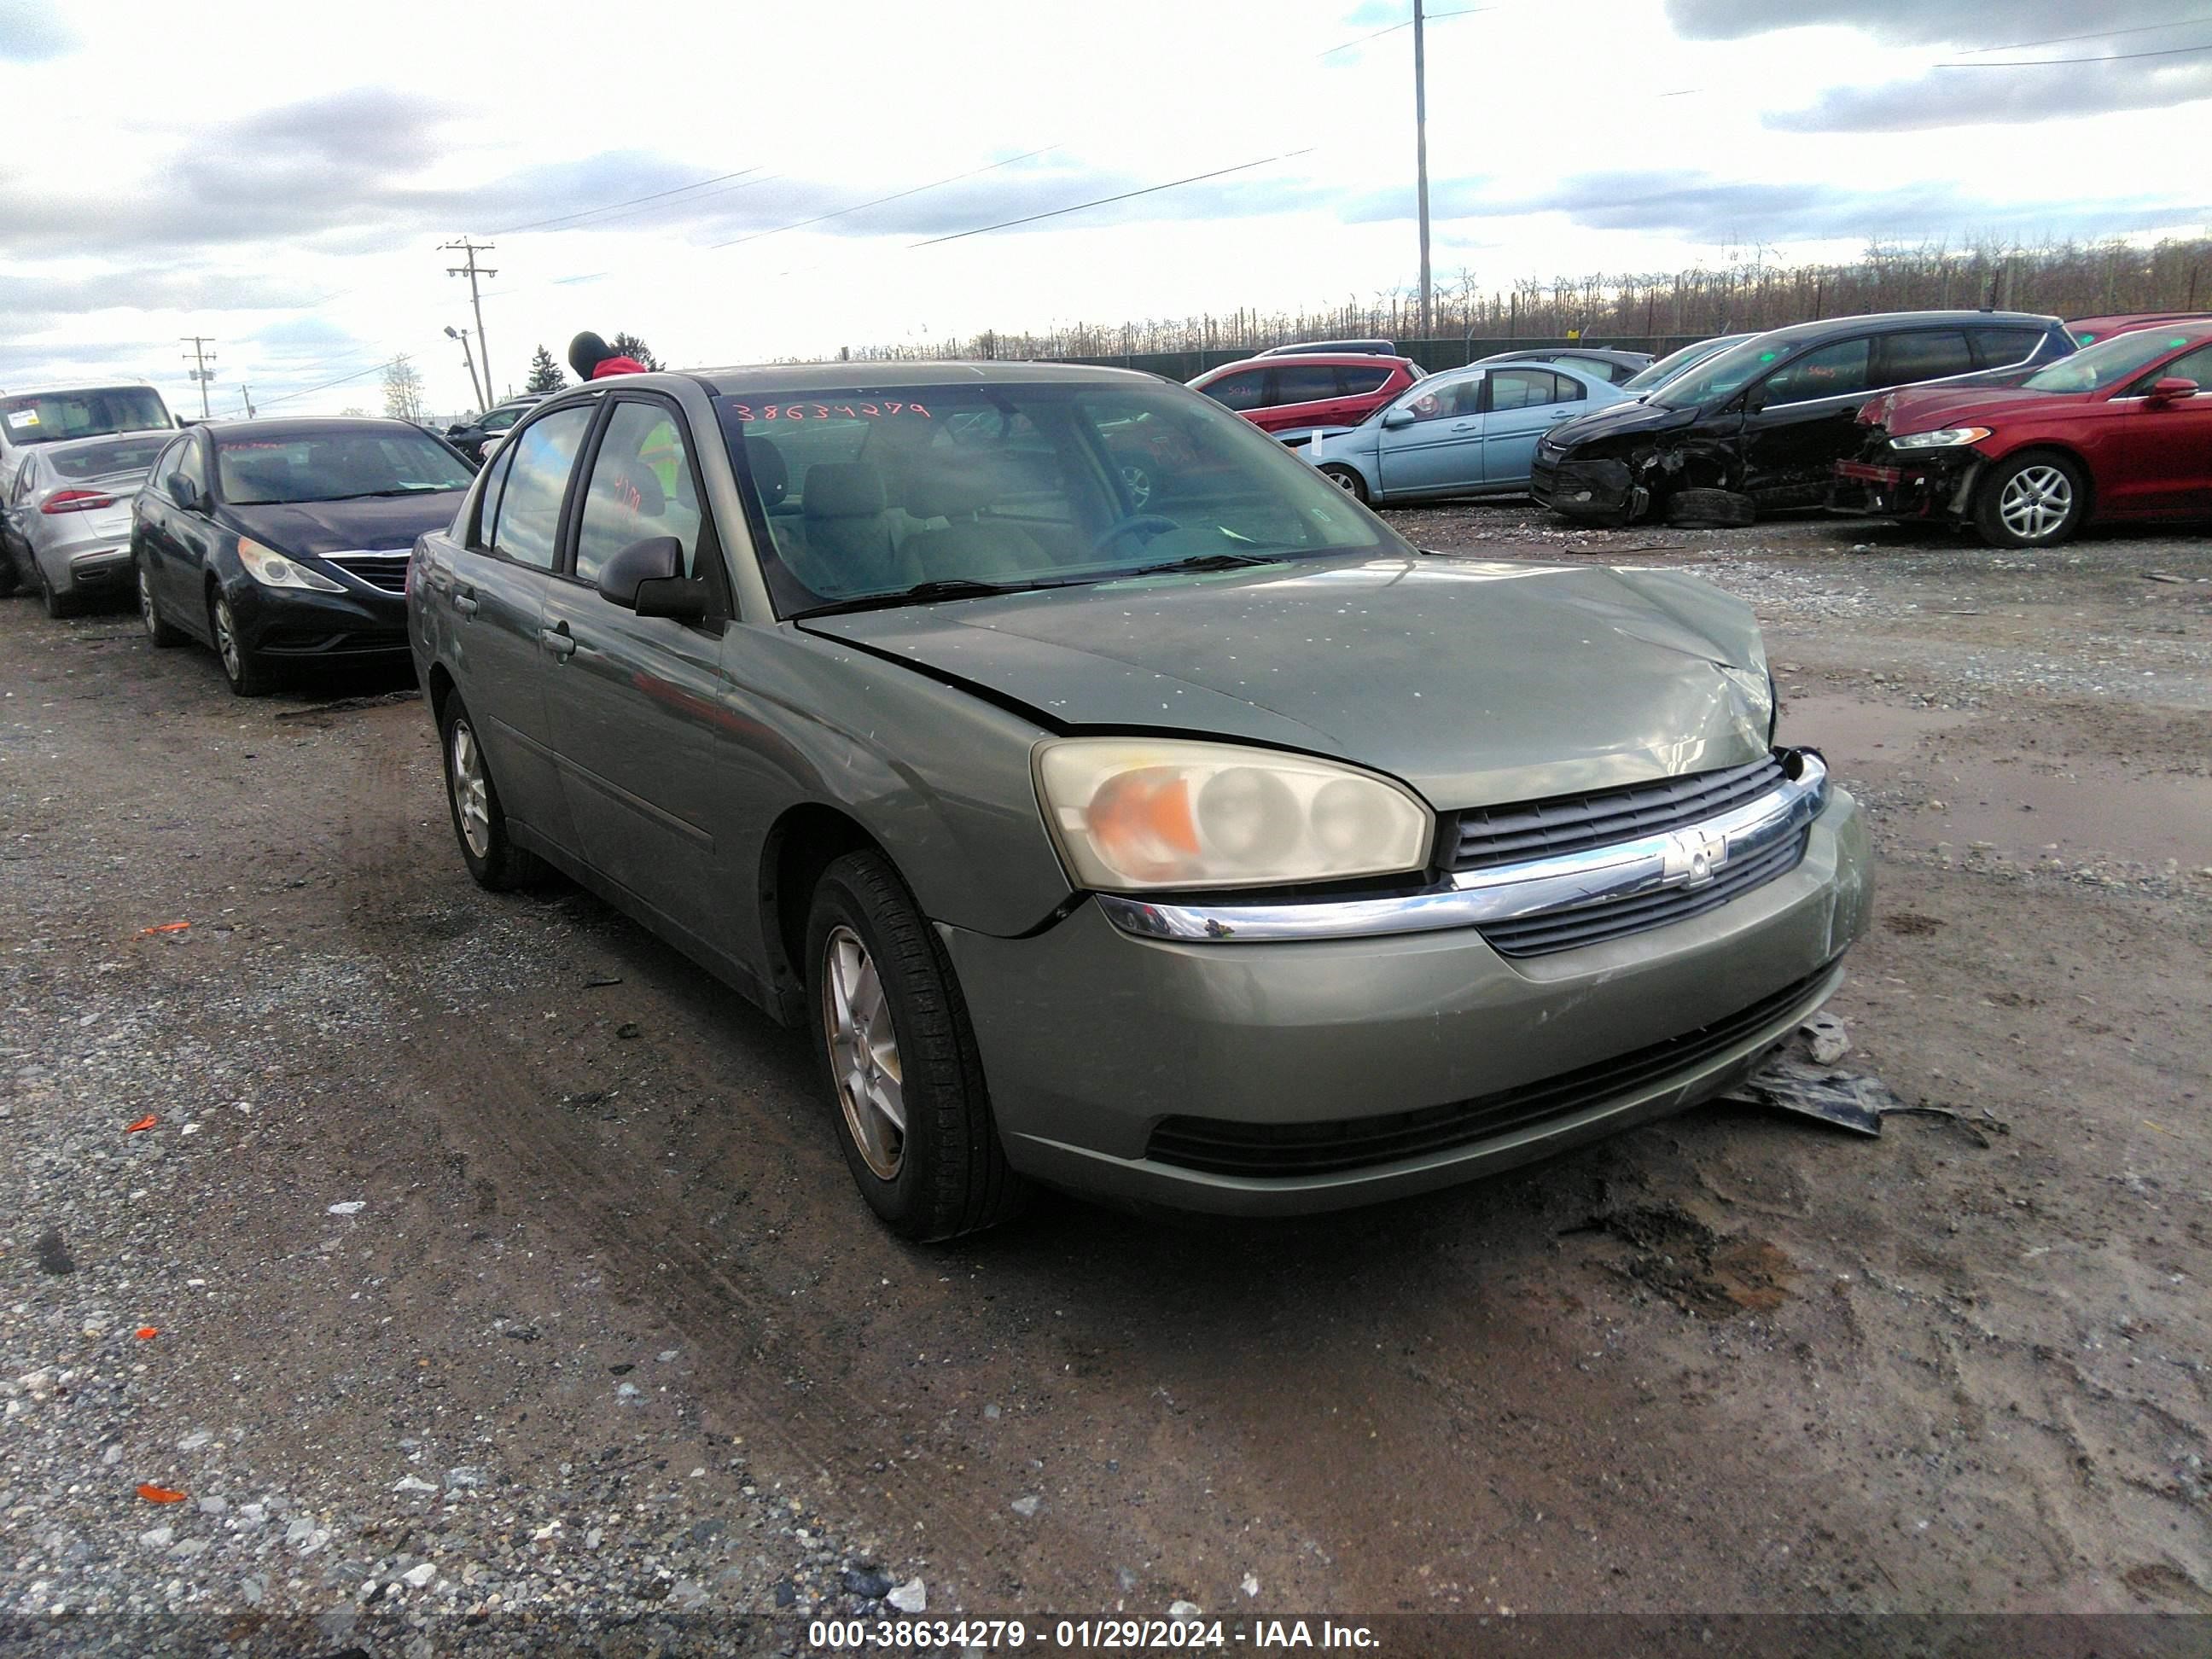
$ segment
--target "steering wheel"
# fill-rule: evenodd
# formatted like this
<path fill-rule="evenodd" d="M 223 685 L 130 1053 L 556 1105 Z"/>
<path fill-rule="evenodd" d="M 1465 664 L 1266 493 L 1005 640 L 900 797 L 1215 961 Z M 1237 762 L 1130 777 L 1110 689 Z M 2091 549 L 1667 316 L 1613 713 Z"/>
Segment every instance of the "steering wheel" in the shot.
<path fill-rule="evenodd" d="M 1091 544 L 1090 551 L 1094 554 L 1103 553 L 1109 544 L 1123 534 L 1147 529 L 1156 534 L 1175 530 L 1180 527 L 1176 520 L 1158 514 L 1139 513 L 1122 517 L 1106 527 Z"/>

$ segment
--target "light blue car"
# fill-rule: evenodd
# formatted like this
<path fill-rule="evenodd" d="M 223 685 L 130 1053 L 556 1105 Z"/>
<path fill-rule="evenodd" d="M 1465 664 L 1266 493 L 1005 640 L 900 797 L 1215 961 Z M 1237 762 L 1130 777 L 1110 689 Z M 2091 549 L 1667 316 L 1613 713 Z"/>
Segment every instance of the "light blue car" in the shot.
<path fill-rule="evenodd" d="M 1316 428 L 1309 434 L 1279 433 L 1285 441 L 1304 437 L 1298 452 L 1334 483 L 1364 502 L 1400 501 L 1436 497 L 1525 492 L 1535 446 L 1540 434 L 1564 421 L 1632 398 L 1595 373 L 1551 362 L 1510 362 L 1478 365 L 1431 375 L 1353 427 Z"/>

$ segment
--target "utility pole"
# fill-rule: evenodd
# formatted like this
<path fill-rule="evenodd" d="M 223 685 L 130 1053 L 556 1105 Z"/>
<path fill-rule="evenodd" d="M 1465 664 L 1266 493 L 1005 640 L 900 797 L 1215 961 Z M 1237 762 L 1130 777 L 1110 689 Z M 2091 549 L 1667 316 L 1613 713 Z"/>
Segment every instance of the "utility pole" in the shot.
<path fill-rule="evenodd" d="M 483 365 L 483 380 L 486 395 L 486 407 L 490 404 L 489 390 L 493 380 L 487 337 L 483 324 L 477 280 L 479 276 L 497 276 L 496 270 L 478 266 L 475 258 L 479 252 L 493 251 L 494 244 L 477 244 L 465 237 L 441 245 L 441 251 L 463 251 L 466 260 L 462 267 L 448 267 L 448 275 L 466 276 L 470 283 L 478 349 Z"/>
<path fill-rule="evenodd" d="M 250 394 L 250 387 L 241 383 L 240 389 L 241 398 L 245 406 L 246 417 L 250 419 L 255 417 L 257 412 L 252 401 Z"/>
<path fill-rule="evenodd" d="M 1413 0 L 1413 26 L 1417 139 L 1417 190 L 1419 246 L 1419 330 L 1422 339 L 1431 334 L 1432 297 L 1428 170 L 1425 130 L 1425 96 L 1424 0 Z"/>
<path fill-rule="evenodd" d="M 479 410 L 488 410 L 493 403 L 487 386 L 479 386 L 476 365 L 469 346 L 469 331 L 465 329 L 457 330 L 447 325 L 444 331 L 448 337 L 457 339 L 463 346 L 465 363 L 471 380 L 472 394 L 477 397 Z"/>
<path fill-rule="evenodd" d="M 194 351 L 189 358 L 195 365 L 189 376 L 199 383 L 203 406 L 203 420 L 210 418 L 209 385 L 212 379 L 214 371 L 207 367 L 214 356 L 205 350 L 205 347 L 213 343 L 211 337 L 195 336 L 179 337 L 182 341 L 194 345 Z"/>

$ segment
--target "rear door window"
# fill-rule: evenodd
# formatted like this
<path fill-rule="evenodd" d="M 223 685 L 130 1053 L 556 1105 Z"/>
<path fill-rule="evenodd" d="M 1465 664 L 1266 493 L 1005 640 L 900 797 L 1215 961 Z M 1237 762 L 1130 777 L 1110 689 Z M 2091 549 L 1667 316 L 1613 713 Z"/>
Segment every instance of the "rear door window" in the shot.
<path fill-rule="evenodd" d="M 2030 328 L 1972 328 L 1968 331 L 1982 368 L 2004 368 L 2021 363 L 2033 356 L 2045 337 L 2044 331 Z"/>
<path fill-rule="evenodd" d="M 1546 405 L 1566 399 L 1560 388 L 1565 379 L 1551 369 L 1531 367 L 1516 367 L 1494 370 L 1487 376 L 1491 410 L 1502 411 Z"/>
<path fill-rule="evenodd" d="M 476 551 L 489 551 L 492 545 L 501 493 L 515 453 L 511 448 L 498 453 L 487 470 L 482 489 L 478 492 L 476 526 L 469 538 L 468 545 Z"/>
<path fill-rule="evenodd" d="M 1914 331 L 1887 336 L 1881 340 L 1880 366 L 1877 385 L 1896 386 L 1972 373 L 1974 365 L 1966 334 L 1959 330 Z"/>
<path fill-rule="evenodd" d="M 514 458 L 505 478 L 491 547 L 499 556 L 532 568 L 550 571 L 555 564 L 560 510 L 575 459 L 596 410 L 585 406 L 564 409 L 531 423 L 509 442 Z"/>
<path fill-rule="evenodd" d="M 1379 391 L 1389 380 L 1391 372 L 1388 364 L 1371 367 L 1340 367 L 1336 371 L 1339 395 L 1352 396 L 1364 395 Z"/>
<path fill-rule="evenodd" d="M 1281 405 L 1327 400 L 1338 396 L 1337 370 L 1332 366 L 1321 363 L 1288 363 L 1274 371 L 1277 383 L 1274 402 Z"/>
<path fill-rule="evenodd" d="M 1811 351 L 1768 377 L 1764 385 L 1767 406 L 1794 404 L 1868 392 L 1870 382 L 1870 341 L 1863 337 L 1832 343 Z"/>

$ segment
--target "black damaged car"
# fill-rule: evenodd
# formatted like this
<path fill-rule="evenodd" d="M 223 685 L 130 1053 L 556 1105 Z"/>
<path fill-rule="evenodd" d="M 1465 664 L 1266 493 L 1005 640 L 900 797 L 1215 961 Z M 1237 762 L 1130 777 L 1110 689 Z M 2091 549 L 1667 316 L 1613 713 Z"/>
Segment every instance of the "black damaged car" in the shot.
<path fill-rule="evenodd" d="M 1759 335 L 1693 368 L 1643 401 L 1617 404 L 1561 423 L 1540 439 L 1532 464 L 1531 493 L 1538 501 L 1570 518 L 1609 526 L 1656 519 L 1682 525 L 1741 525 L 1767 512 L 1823 506 L 1833 463 L 1855 453 L 1862 439 L 1855 414 L 1871 395 L 1893 387 L 1935 380 L 2013 378 L 2075 350 L 2074 338 L 2055 317 L 1975 311 L 1879 313 L 1801 324 Z"/>
<path fill-rule="evenodd" d="M 415 538 L 450 522 L 475 471 L 448 444 L 404 421 L 359 418 L 249 420 L 192 428 L 165 447 L 132 506 L 131 548 L 142 620 L 157 646 L 195 638 L 214 647 L 233 691 L 247 697 L 268 692 L 282 668 L 371 660 L 410 661 L 404 585 Z"/>

